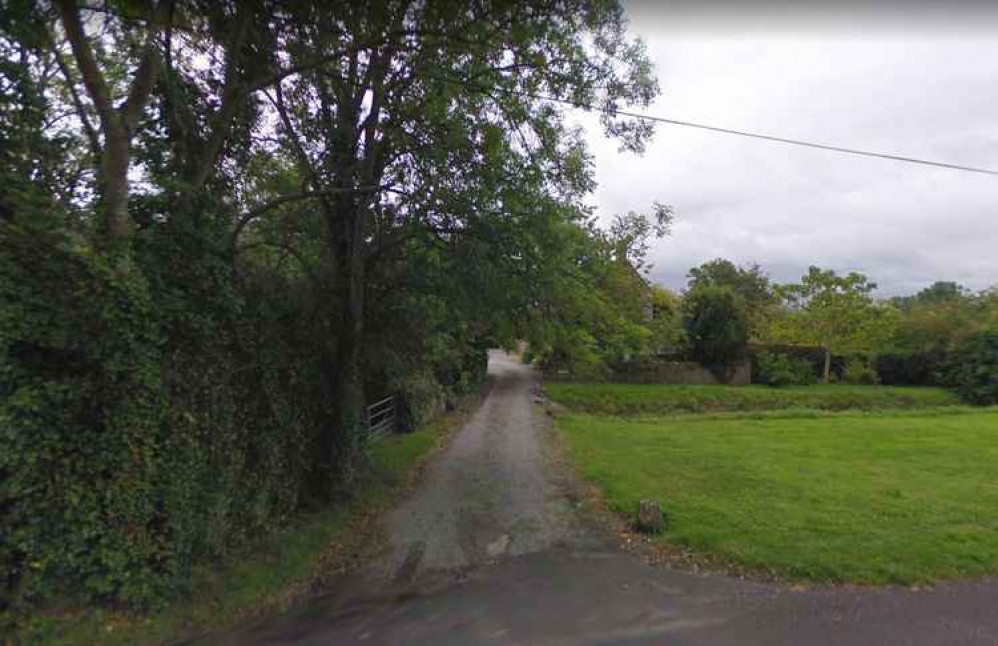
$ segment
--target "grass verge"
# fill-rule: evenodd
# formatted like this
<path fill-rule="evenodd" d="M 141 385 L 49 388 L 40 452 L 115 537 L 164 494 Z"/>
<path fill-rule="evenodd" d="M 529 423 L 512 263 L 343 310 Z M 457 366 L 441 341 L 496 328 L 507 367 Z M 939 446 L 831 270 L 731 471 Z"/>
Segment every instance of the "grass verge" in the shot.
<path fill-rule="evenodd" d="M 545 383 L 545 389 L 554 400 L 575 411 L 608 415 L 663 415 L 681 413 L 709 413 L 781 410 L 790 408 L 834 411 L 862 410 L 919 409 L 959 405 L 959 399 L 951 392 L 938 388 L 835 385 L 820 385 L 780 388 L 761 386 L 702 386 L 593 383 L 555 383 Z"/>
<path fill-rule="evenodd" d="M 661 541 L 713 556 L 724 563 L 798 581 L 916 584 L 996 573 L 998 564 L 998 485 L 993 476 L 998 457 L 998 412 L 991 410 L 953 415 L 885 412 L 875 414 L 816 417 L 761 417 L 628 419 L 570 413 L 558 416 L 557 424 L 582 472 L 602 490 L 611 508 L 631 516 L 641 498 L 659 499 L 671 522 Z"/>
<path fill-rule="evenodd" d="M 228 627 L 245 618 L 281 609 L 303 597 L 323 573 L 324 561 L 334 558 L 345 532 L 388 503 L 407 486 L 419 468 L 460 421 L 462 415 L 456 414 L 439 420 L 413 433 L 391 436 L 373 446 L 370 452 L 372 476 L 368 484 L 347 505 L 314 513 L 299 519 L 287 528 L 213 566 L 201 566 L 192 572 L 189 588 L 193 593 L 149 614 L 126 614 L 103 609 L 64 610 L 34 617 L 27 621 L 15 643 L 50 644 L 156 644 L 169 643 L 199 634 Z"/>

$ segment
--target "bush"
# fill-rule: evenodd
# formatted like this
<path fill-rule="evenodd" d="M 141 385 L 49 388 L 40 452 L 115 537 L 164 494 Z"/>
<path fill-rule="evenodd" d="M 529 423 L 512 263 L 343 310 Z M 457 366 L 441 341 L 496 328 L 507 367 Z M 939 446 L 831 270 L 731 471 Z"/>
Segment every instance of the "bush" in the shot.
<path fill-rule="evenodd" d="M 400 431 L 409 432 L 417 429 L 428 422 L 443 410 L 446 400 L 447 392 L 432 373 L 428 371 L 420 373 L 409 375 L 396 384 L 396 390 L 398 394 L 397 409 L 397 423 Z"/>
<path fill-rule="evenodd" d="M 816 382 L 816 377 L 812 364 L 805 360 L 797 359 L 783 353 L 775 353 L 763 352 L 758 355 L 757 360 L 759 368 L 758 376 L 759 382 L 775 387 L 794 385 L 808 385 Z"/>
<path fill-rule="evenodd" d="M 977 333 L 957 345 L 951 356 L 947 373 L 947 382 L 966 402 L 977 405 L 998 405 L 998 330 L 986 330 Z"/>
<path fill-rule="evenodd" d="M 861 385 L 872 385 L 878 383 L 878 378 L 876 370 L 871 366 L 869 361 L 861 357 L 852 357 L 847 360 L 840 379 L 845 383 Z"/>
<path fill-rule="evenodd" d="M 887 385 L 936 386 L 942 384 L 941 372 L 945 364 L 946 358 L 942 351 L 930 352 L 897 352 L 885 353 L 878 355 L 875 361 L 875 368 L 880 384 Z"/>
<path fill-rule="evenodd" d="M 691 290 L 683 299 L 684 326 L 689 340 L 692 358 L 704 365 L 715 367 L 728 365 L 736 362 L 744 357 L 747 344 L 747 321 L 744 301 L 729 288 L 711 285 L 707 285 Z"/>

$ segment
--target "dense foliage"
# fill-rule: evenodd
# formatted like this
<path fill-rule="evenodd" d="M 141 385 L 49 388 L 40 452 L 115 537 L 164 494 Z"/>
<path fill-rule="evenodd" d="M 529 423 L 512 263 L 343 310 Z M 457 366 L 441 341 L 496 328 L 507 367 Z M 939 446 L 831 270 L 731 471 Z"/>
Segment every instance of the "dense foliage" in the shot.
<path fill-rule="evenodd" d="M 753 264 L 746 267 L 738 266 L 726 259 L 718 258 L 688 270 L 688 291 L 694 291 L 707 285 L 727 287 L 740 297 L 745 304 L 748 332 L 748 336 L 751 341 L 759 341 L 765 333 L 778 302 L 772 283 L 759 265 Z"/>
<path fill-rule="evenodd" d="M 758 374 L 754 377 L 758 382 L 775 387 L 810 384 L 816 382 L 814 370 L 811 364 L 805 360 L 795 358 L 785 353 L 763 351 L 757 357 Z"/>
<path fill-rule="evenodd" d="M 994 288 L 976 293 L 953 282 L 939 281 L 910 296 L 879 300 L 874 297 L 876 285 L 861 273 L 842 274 L 812 266 L 798 283 L 774 284 L 758 265 L 739 266 L 720 257 L 689 270 L 687 289 L 678 297 L 653 285 L 650 291 L 656 317 L 648 325 L 655 339 L 640 360 L 621 363 L 613 378 L 627 383 L 635 370 L 655 375 L 654 363 L 691 359 L 715 367 L 730 366 L 743 353 L 725 348 L 727 334 L 744 320 L 750 342 L 746 353 L 755 383 L 784 386 L 812 383 L 814 379 L 863 385 L 946 386 L 960 390 L 969 402 L 989 402 L 988 396 L 974 395 L 978 387 L 968 385 L 969 374 L 987 371 L 966 347 L 975 347 L 984 358 L 988 356 L 980 341 L 981 335 L 998 328 L 998 292 Z M 723 292 L 730 292 L 743 307 L 728 308 Z"/>
<path fill-rule="evenodd" d="M 691 290 L 686 294 L 683 300 L 684 324 L 689 341 L 692 358 L 708 366 L 723 368 L 743 357 L 747 344 L 747 322 L 745 301 L 729 287 L 717 285 L 704 285 Z"/>
<path fill-rule="evenodd" d="M 580 133 L 566 124 L 566 107 L 536 98 L 542 95 L 583 103 L 598 111 L 607 133 L 629 150 L 640 150 L 651 127 L 617 116 L 617 107 L 649 104 L 658 90 L 642 45 L 627 39 L 621 7 L 611 0 L 575 0 L 550 4 L 379 1 L 367 3 L 160 0 L 154 3 L 14 2 L 0 11 L 0 157 L 0 502 L 0 610 L 24 610 L 61 597 L 142 605 L 180 588 L 189 568 L 286 523 L 291 514 L 347 496 L 365 470 L 364 405 L 389 394 L 398 396 L 402 426 L 412 429 L 475 387 L 485 368 L 485 347 L 525 338 L 553 357 L 562 347 L 609 356 L 633 353 L 647 344 L 640 266 L 649 234 L 663 234 L 672 213 L 662 206 L 651 219 L 631 213 L 603 232 L 583 206 L 594 179 Z"/>
<path fill-rule="evenodd" d="M 892 336 L 894 323 L 893 310 L 875 302 L 871 295 L 877 285 L 856 271 L 842 277 L 832 270 L 825 270 L 812 266 L 800 282 L 780 286 L 778 291 L 788 304 L 784 315 L 775 318 L 769 332 L 770 338 L 782 342 L 817 345 L 825 349 L 825 360 L 822 375 L 825 382 L 830 380 L 832 353 L 851 354 L 872 351 Z"/>
<path fill-rule="evenodd" d="M 874 361 L 876 371 L 879 382 L 885 385 L 917 385 L 932 386 L 944 383 L 944 379 L 941 373 L 945 360 L 946 354 L 944 350 L 926 351 L 909 351 L 902 350 L 883 352 L 877 355 Z"/>
<path fill-rule="evenodd" d="M 948 381 L 965 400 L 971 403 L 981 405 L 998 405 L 998 330 L 982 331 L 959 343 L 955 348 L 949 360 L 950 365 L 947 376 Z"/>

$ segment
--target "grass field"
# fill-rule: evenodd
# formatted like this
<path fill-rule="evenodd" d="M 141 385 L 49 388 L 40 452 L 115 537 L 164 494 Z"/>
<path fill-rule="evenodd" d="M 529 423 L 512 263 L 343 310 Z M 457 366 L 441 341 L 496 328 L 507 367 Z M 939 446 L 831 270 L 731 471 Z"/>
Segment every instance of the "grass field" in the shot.
<path fill-rule="evenodd" d="M 391 436 L 374 445 L 370 452 L 372 467 L 370 481 L 350 503 L 302 517 L 289 528 L 231 557 L 223 564 L 210 564 L 194 569 L 189 584 L 191 594 L 147 615 L 127 615 L 95 609 L 34 618 L 23 630 L 19 640 L 25 643 L 61 644 L 94 644 L 172 643 L 192 634 L 222 628 L 294 595 L 296 590 L 318 573 L 320 560 L 353 519 L 391 499 L 392 494 L 405 484 L 410 475 L 439 444 L 455 420 L 443 419 L 413 433 Z"/>
<path fill-rule="evenodd" d="M 640 498 L 658 499 L 671 521 L 661 540 L 730 565 L 769 573 L 786 579 L 837 582 L 914 584 L 997 573 L 998 561 L 998 410 L 945 406 L 956 402 L 946 392 L 934 390 L 834 386 L 791 389 L 562 384 L 547 384 L 547 392 L 570 411 L 558 415 L 558 425 L 582 473 L 601 488 L 610 506 L 632 518 Z M 847 400 L 867 409 L 861 412 L 833 412 Z M 692 411 L 751 411 L 692 416 Z M 661 411 L 680 414 L 650 416 Z M 580 412 L 598 410 L 601 416 Z"/>
<path fill-rule="evenodd" d="M 857 410 L 921 409 L 958 405 L 958 397 L 945 389 L 927 388 L 833 385 L 822 385 L 782 388 L 759 386 L 736 387 L 728 386 L 701 386 L 586 383 L 547 383 L 544 388 L 554 400 L 575 411 L 611 415 L 661 415 L 681 413 L 768 411 L 796 408 L 836 411 Z"/>

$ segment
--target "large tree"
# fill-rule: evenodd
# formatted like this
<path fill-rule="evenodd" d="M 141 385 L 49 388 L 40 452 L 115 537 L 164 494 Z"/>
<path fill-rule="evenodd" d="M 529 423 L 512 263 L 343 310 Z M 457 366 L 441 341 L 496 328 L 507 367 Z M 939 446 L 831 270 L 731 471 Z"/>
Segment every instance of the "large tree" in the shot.
<path fill-rule="evenodd" d="M 566 217 L 593 183 L 580 132 L 567 126 L 564 107 L 540 97 L 548 96 L 598 108 L 607 130 L 630 149 L 640 149 L 649 129 L 645 123 L 617 119 L 614 110 L 620 103 L 648 104 L 658 91 L 642 46 L 626 40 L 622 9 L 614 2 L 563 2 L 539 5 L 377 2 L 362 5 L 295 4 L 281 10 L 277 42 L 286 62 L 275 56 L 274 69 L 287 65 L 304 71 L 281 79 L 266 94 L 280 148 L 294 161 L 301 193 L 281 198 L 307 200 L 319 217 L 321 230 L 318 274 L 329 297 L 338 343 L 325 360 L 331 394 L 339 404 L 338 439 L 349 438 L 363 402 L 360 362 L 373 276 L 414 245 L 438 246 L 461 258 L 465 270 L 452 277 L 477 284 L 480 290 L 464 290 L 465 295 L 498 295 L 500 305 L 510 299 L 502 294 L 523 295 L 553 219 Z M 484 275 L 497 280 L 481 285 Z"/>
<path fill-rule="evenodd" d="M 648 124 L 618 116 L 618 109 L 649 105 L 658 90 L 642 45 L 627 38 L 622 9 L 615 0 L 574 0 L 534 3 L 375 0 L 365 3 L 263 0 L 167 0 L 96 2 L 10 0 L 0 12 L 0 135 L 0 178 L 0 373 L 0 434 L 9 450 L 0 463 L 0 511 L 5 528 L 0 557 L 12 598 L 42 598 L 64 587 L 98 598 L 147 602 L 198 560 L 222 555 L 231 545 L 283 524 L 293 511 L 349 488 L 362 461 L 363 404 L 370 398 L 395 393 L 410 412 L 464 387 L 482 370 L 483 343 L 582 332 L 607 357 L 628 353 L 648 335 L 611 294 L 612 286 L 644 287 L 633 267 L 652 222 L 626 217 L 607 233 L 594 227 L 584 197 L 593 186 L 593 168 L 569 103 L 598 111 L 607 132 L 629 150 L 640 150 L 651 131 Z"/>
<path fill-rule="evenodd" d="M 330 470 L 343 451 L 352 452 L 364 399 L 361 359 L 370 318 L 387 309 L 385 299 L 431 287 L 448 295 L 450 306 L 513 333 L 499 318 L 528 320 L 527 310 L 538 302 L 531 276 L 538 273 L 559 220 L 585 226 L 582 198 L 594 185 L 581 131 L 569 124 L 567 102 L 597 111 L 607 134 L 617 138 L 623 148 L 639 151 L 652 130 L 650 123 L 617 116 L 619 106 L 648 106 L 659 91 L 642 43 L 628 39 L 623 11 L 616 0 L 578 0 L 537 4 L 377 1 L 365 3 L 163 0 L 145 5 L 113 4 L 99 11 L 71 0 L 60 0 L 47 20 L 52 53 L 80 127 L 92 150 L 97 210 L 104 224 L 101 239 L 128 245 L 136 228 L 171 227 L 209 253 L 229 255 L 238 263 L 291 256 L 316 293 L 317 311 L 332 339 L 321 358 L 326 393 L 337 405 L 323 453 Z M 425 273 L 413 281 L 414 265 Z"/>

